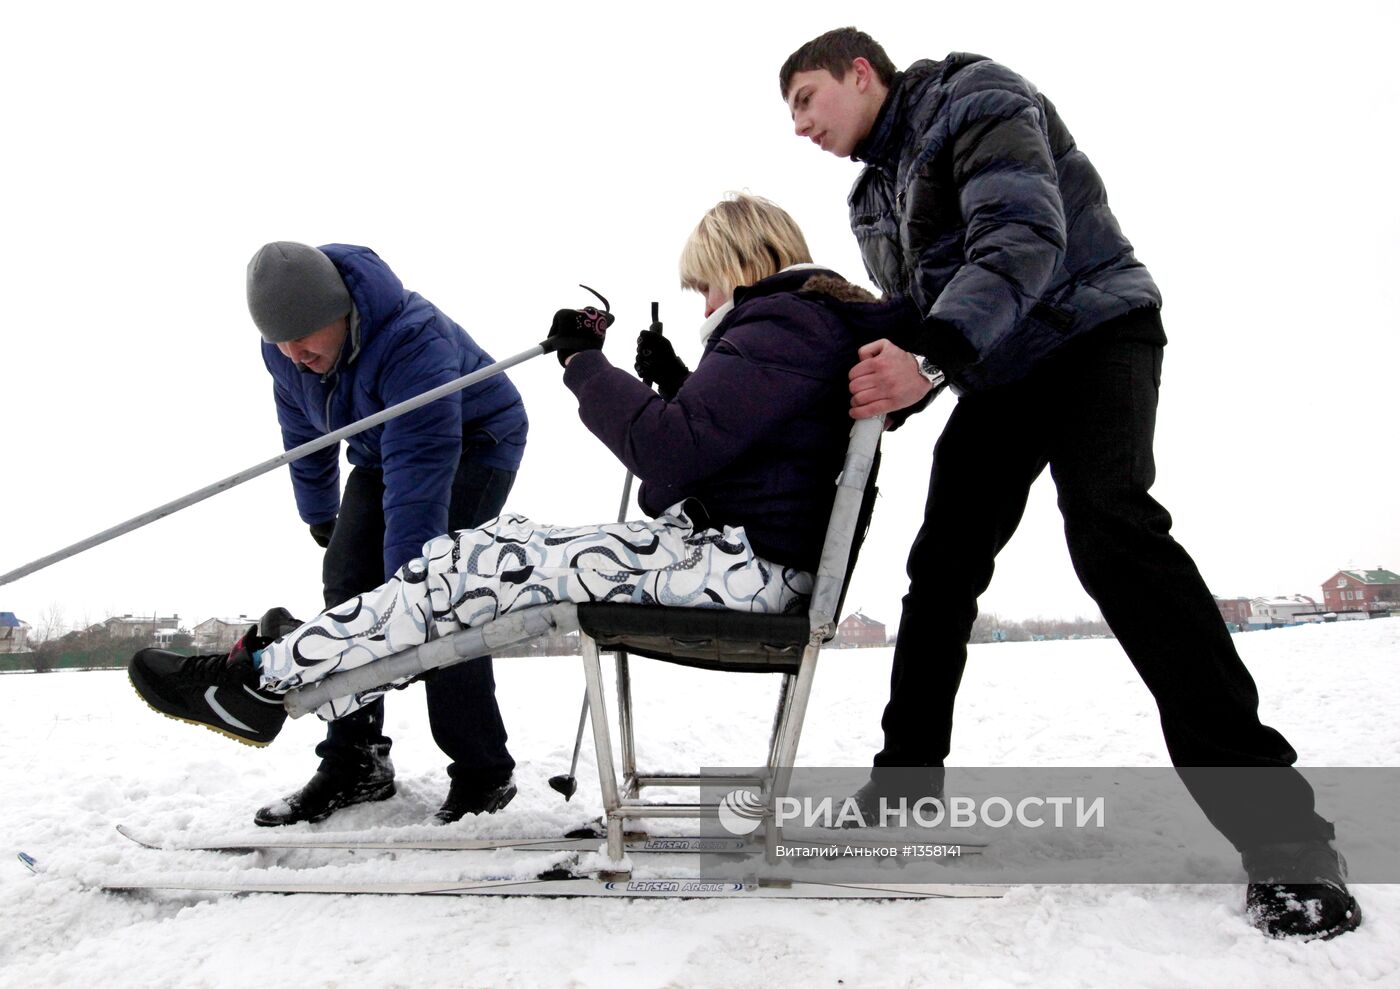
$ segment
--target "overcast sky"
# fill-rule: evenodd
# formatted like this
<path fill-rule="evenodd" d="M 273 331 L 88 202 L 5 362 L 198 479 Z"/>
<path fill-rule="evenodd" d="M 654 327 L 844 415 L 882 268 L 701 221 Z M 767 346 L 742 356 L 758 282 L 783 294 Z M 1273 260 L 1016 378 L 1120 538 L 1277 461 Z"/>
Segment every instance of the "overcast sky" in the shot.
<path fill-rule="evenodd" d="M 281 452 L 270 388 L 244 302 L 244 265 L 260 244 L 275 239 L 366 244 L 499 358 L 539 342 L 556 307 L 587 304 L 578 281 L 601 289 L 619 316 L 605 353 L 626 368 L 653 298 L 683 357 L 695 362 L 702 300 L 677 288 L 676 255 L 698 216 L 727 190 L 744 189 L 777 200 L 803 225 L 817 260 L 864 281 L 844 198 L 859 168 L 795 138 L 775 78 L 788 52 L 825 29 L 853 22 L 882 41 L 897 65 L 958 50 L 988 54 L 1024 74 L 1050 97 L 1105 179 L 1115 214 L 1163 289 L 1168 345 L 1157 432 L 1158 495 L 1214 592 L 1224 595 L 1310 594 L 1342 567 L 1400 567 L 1395 379 L 1400 358 L 1393 290 L 1400 267 L 1395 3 L 1080 3 L 526 4 L 158 4 L 10 4 L 0 20 L 0 81 L 6 94 L 0 252 L 7 324 L 0 348 L 0 573 Z M 184 624 L 284 605 L 306 615 L 320 608 L 319 551 L 296 516 L 285 469 L 0 589 L 0 608 L 36 625 L 58 607 L 70 625 L 121 613 L 178 613 Z M 582 427 L 552 357 L 512 371 L 532 418 L 529 446 L 509 507 L 541 520 L 573 524 L 614 520 L 624 471 Z M 954 401 L 950 395 L 888 439 L 880 506 L 848 604 L 893 625 L 904 586 L 903 559 L 921 514 L 931 447 Z M 1042 478 L 982 606 L 1009 618 L 1096 613 L 1070 569 L 1049 477 Z"/>

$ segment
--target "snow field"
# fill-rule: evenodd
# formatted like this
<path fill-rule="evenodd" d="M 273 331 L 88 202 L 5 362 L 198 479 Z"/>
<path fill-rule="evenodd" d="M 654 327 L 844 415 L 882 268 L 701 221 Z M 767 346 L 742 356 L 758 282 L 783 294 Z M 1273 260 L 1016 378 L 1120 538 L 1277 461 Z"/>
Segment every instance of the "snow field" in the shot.
<path fill-rule="evenodd" d="M 355 854 L 307 851 L 236 856 L 145 851 L 115 834 L 115 822 L 156 832 L 226 833 L 251 830 L 251 811 L 309 777 L 322 726 L 309 719 L 290 722 L 273 747 L 255 750 L 148 711 L 118 672 L 1 676 L 11 736 L 0 752 L 0 819 L 11 850 L 35 854 L 47 871 L 34 877 L 13 860 L 0 870 L 0 986 L 264 987 L 269 986 L 1024 986 L 1400 986 L 1400 886 L 1358 886 L 1366 921 L 1360 931 L 1323 944 L 1271 943 L 1244 923 L 1238 886 L 1018 886 L 1000 901 L 890 902 L 596 901 L 174 894 L 123 896 L 95 893 L 81 884 L 106 876 L 185 872 L 206 877 L 257 868 L 306 868 L 327 876 L 450 878 L 510 874 L 548 861 L 538 854 Z M 962 765 L 1167 765 L 1154 708 L 1115 641 L 1087 640 L 973 646 L 959 702 L 954 761 Z M 1234 639 L 1260 685 L 1264 720 L 1285 732 L 1307 765 L 1385 766 L 1400 758 L 1400 619 L 1255 632 Z M 580 763 L 578 795 L 567 805 L 544 781 L 567 770 L 583 683 L 576 657 L 500 660 L 495 669 L 522 792 L 503 814 L 452 826 L 471 835 L 549 835 L 577 825 L 601 810 L 589 740 Z M 641 765 L 671 769 L 752 762 L 765 746 L 776 679 L 699 673 L 636 659 L 633 672 Z M 864 765 L 876 747 L 891 653 L 883 649 L 823 653 L 805 729 L 800 762 L 807 765 Z M 420 692 L 411 688 L 388 698 L 400 794 L 388 802 L 344 810 L 318 829 L 443 834 L 424 824 L 447 790 L 442 758 L 430 742 Z"/>

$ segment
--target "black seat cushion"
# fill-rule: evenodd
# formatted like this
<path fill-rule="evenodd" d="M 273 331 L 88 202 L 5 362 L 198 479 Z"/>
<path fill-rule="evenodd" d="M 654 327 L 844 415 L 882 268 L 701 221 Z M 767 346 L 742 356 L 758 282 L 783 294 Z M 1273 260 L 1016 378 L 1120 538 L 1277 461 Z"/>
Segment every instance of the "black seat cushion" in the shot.
<path fill-rule="evenodd" d="M 681 608 L 592 603 L 578 605 L 579 626 L 605 650 L 618 650 L 696 668 L 733 672 L 796 672 L 811 632 L 806 612 L 789 615 L 760 614 L 713 608 Z"/>

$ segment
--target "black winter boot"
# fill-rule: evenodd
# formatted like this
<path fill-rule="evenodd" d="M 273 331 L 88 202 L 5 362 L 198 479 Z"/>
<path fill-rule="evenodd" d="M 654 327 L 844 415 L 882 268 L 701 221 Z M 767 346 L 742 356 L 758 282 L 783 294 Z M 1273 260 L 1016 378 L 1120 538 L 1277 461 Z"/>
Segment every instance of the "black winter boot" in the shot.
<path fill-rule="evenodd" d="M 1345 861 L 1326 840 L 1262 845 L 1244 852 L 1242 857 L 1249 880 L 1246 895 L 1246 912 L 1251 924 L 1267 935 L 1278 938 L 1328 939 L 1356 928 L 1361 924 L 1361 910 L 1344 882 L 1346 871 Z"/>
<path fill-rule="evenodd" d="M 305 822 L 315 823 L 323 820 L 339 809 L 361 803 L 382 801 L 391 798 L 396 791 L 392 761 L 385 755 L 376 759 L 354 775 L 336 774 L 318 770 L 307 784 L 299 790 L 258 810 L 254 816 L 255 825 L 269 827 Z"/>
<path fill-rule="evenodd" d="M 912 824 L 915 803 L 930 798 L 941 806 L 944 800 L 944 770 L 940 767 L 917 767 L 911 768 L 877 767 L 871 770 L 871 778 L 848 799 L 854 802 L 860 814 L 860 822 L 848 818 L 840 824 L 843 828 L 877 827 L 900 824 Z M 936 813 L 935 808 L 930 806 L 920 812 L 926 817 Z"/>
<path fill-rule="evenodd" d="M 433 817 L 436 822 L 442 824 L 452 823 L 466 815 L 493 814 L 508 805 L 518 792 L 513 780 L 507 779 L 504 783 L 493 786 L 453 779 L 447 798 Z"/>

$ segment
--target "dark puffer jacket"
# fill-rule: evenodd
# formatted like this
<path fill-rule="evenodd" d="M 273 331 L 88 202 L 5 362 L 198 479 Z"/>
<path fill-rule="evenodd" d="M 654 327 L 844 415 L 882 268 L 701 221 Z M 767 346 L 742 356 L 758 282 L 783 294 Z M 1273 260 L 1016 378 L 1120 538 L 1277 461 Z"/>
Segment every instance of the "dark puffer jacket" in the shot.
<path fill-rule="evenodd" d="M 686 497 L 697 498 L 714 522 L 744 527 L 756 552 L 769 562 L 815 570 L 850 430 L 848 374 L 861 344 L 890 335 L 907 314 L 900 302 L 875 303 L 867 293 L 823 269 L 786 271 L 735 292 L 735 306 L 710 335 L 701 360 L 672 400 L 664 400 L 631 375 L 611 365 L 599 350 L 580 353 L 568 364 L 564 381 L 578 397 L 582 422 L 643 482 L 639 498 L 644 510 L 653 516 Z"/>
<path fill-rule="evenodd" d="M 911 345 L 945 370 L 956 392 L 974 391 L 1016 380 L 1067 341 L 1132 310 L 1161 307 L 1159 291 L 1110 211 L 1102 181 L 1049 102 L 1018 74 L 981 56 L 954 52 L 942 61 L 918 61 L 896 78 L 874 126 L 853 156 L 866 164 L 849 197 L 851 222 L 871 277 L 886 293 L 907 296 L 925 319 Z"/>
<path fill-rule="evenodd" d="M 492 363 L 492 359 L 457 324 L 417 293 L 405 290 L 399 278 L 370 248 L 336 244 L 322 247 L 347 285 L 357 316 L 335 367 L 324 376 L 302 372 L 272 344 L 262 343 L 263 359 L 273 378 L 277 412 L 287 450 Z M 503 373 L 346 439 L 350 463 L 384 471 L 384 579 L 421 552 L 423 544 L 447 529 L 451 484 L 465 443 L 481 465 L 515 471 L 522 457 L 528 424 L 521 396 Z M 291 463 L 292 479 L 300 518 L 312 524 L 335 518 L 339 507 L 338 446 Z"/>

